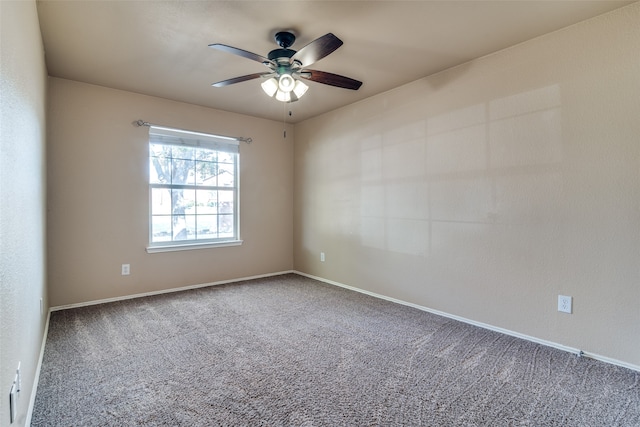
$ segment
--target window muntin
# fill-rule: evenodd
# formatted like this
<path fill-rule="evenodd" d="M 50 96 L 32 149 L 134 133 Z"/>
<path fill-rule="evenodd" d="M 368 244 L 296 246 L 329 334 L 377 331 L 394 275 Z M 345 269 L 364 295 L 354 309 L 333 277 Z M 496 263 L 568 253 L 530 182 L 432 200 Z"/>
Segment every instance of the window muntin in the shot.
<path fill-rule="evenodd" d="M 207 139 L 208 135 L 187 132 L 173 131 L 168 135 L 162 130 L 154 132 L 153 126 L 150 131 L 149 155 L 150 221 L 150 246 L 184 245 L 221 243 L 239 240 L 238 225 L 238 159 L 237 144 L 218 141 L 214 138 Z"/>

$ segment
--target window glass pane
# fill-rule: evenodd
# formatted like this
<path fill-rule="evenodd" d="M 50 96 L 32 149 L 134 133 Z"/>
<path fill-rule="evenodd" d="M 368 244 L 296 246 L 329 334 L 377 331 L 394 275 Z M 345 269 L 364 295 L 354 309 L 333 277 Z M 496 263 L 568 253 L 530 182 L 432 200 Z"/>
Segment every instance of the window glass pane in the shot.
<path fill-rule="evenodd" d="M 170 174 L 170 167 L 171 163 L 169 159 L 161 157 L 150 157 L 149 166 L 149 175 L 150 183 L 169 183 L 171 175 Z"/>
<path fill-rule="evenodd" d="M 198 185 L 217 186 L 217 182 L 216 177 L 218 174 L 218 163 L 212 162 L 197 162 L 196 165 L 196 182 Z"/>
<path fill-rule="evenodd" d="M 196 160 L 205 161 L 215 162 L 217 159 L 217 151 L 208 149 L 197 149 L 196 152 Z"/>
<path fill-rule="evenodd" d="M 172 214 L 174 215 L 195 214 L 195 191 L 191 189 L 171 189 L 172 209 Z"/>
<path fill-rule="evenodd" d="M 236 154 L 227 152 L 218 152 L 218 162 L 223 163 L 235 163 L 235 158 Z"/>
<path fill-rule="evenodd" d="M 186 229 L 187 239 L 195 239 L 196 237 L 196 229 L 197 219 L 196 215 L 185 215 L 185 225 Z"/>
<path fill-rule="evenodd" d="M 213 190 L 196 190 L 196 214 L 200 215 L 207 214 L 217 214 L 217 191 Z"/>
<path fill-rule="evenodd" d="M 151 228 L 152 242 L 161 242 L 170 241 L 172 237 L 171 230 L 171 216 L 151 216 Z"/>
<path fill-rule="evenodd" d="M 159 144 L 150 144 L 150 156 L 160 157 L 167 158 L 171 158 L 172 147 L 167 145 Z"/>
<path fill-rule="evenodd" d="M 233 191 L 218 191 L 218 213 L 233 213 L 234 209 L 234 195 Z"/>
<path fill-rule="evenodd" d="M 217 215 L 198 215 L 197 220 L 197 239 L 212 239 L 217 238 Z"/>
<path fill-rule="evenodd" d="M 219 237 L 225 237 L 229 238 L 234 236 L 233 230 L 234 228 L 233 219 L 233 215 L 218 215 L 218 227 Z"/>
<path fill-rule="evenodd" d="M 195 184 L 195 162 L 191 160 L 184 160 L 174 159 L 172 163 L 172 184 L 184 185 L 187 184 Z"/>
<path fill-rule="evenodd" d="M 163 189 L 153 188 L 151 194 L 151 215 L 171 215 L 172 211 L 171 194 L 171 190 L 167 189 Z"/>
<path fill-rule="evenodd" d="M 219 164 L 218 186 L 229 187 L 233 187 L 235 184 L 235 166 L 232 164 Z"/>
<path fill-rule="evenodd" d="M 195 159 L 195 147 L 176 146 L 172 146 L 172 157 L 175 159 L 191 160 Z"/>
<path fill-rule="evenodd" d="M 173 240 L 187 240 L 188 238 L 187 230 L 186 215 L 174 215 L 172 223 L 173 229 Z"/>
<path fill-rule="evenodd" d="M 155 183 L 169 183 L 171 179 L 171 146 L 168 146 L 160 144 L 150 144 L 150 162 L 149 166 L 150 178 L 150 182 Z"/>

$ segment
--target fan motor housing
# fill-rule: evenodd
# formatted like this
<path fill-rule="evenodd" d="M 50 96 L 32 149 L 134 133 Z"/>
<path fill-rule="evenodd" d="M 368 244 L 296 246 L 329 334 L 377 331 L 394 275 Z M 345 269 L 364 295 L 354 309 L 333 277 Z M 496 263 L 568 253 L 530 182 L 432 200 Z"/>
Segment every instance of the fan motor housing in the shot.
<path fill-rule="evenodd" d="M 289 49 L 276 49 L 271 51 L 268 55 L 268 59 L 273 61 L 278 59 L 281 58 L 291 58 L 296 52 L 296 51 Z"/>

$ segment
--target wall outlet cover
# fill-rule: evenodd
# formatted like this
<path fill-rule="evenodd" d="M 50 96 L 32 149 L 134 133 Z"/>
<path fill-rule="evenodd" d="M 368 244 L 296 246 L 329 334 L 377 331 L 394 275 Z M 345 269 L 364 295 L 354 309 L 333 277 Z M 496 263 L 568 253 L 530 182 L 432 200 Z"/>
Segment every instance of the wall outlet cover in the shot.
<path fill-rule="evenodd" d="M 572 297 L 570 296 L 559 295 L 558 298 L 558 311 L 570 314 L 572 313 Z"/>

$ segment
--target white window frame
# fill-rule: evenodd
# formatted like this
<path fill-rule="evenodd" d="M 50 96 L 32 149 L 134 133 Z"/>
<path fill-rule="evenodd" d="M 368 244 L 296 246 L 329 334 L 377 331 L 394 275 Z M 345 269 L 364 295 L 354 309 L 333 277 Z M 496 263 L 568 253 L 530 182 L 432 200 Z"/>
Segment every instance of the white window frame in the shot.
<path fill-rule="evenodd" d="M 233 138 L 150 125 L 149 134 L 149 145 L 148 164 L 151 169 L 151 160 L 153 156 L 151 150 L 152 145 L 157 144 L 161 145 L 191 147 L 198 149 L 214 150 L 220 152 L 232 153 L 234 160 L 234 183 L 233 187 L 215 185 L 215 186 L 199 184 L 194 180 L 193 184 L 181 184 L 152 182 L 152 174 L 150 169 L 148 174 L 149 194 L 149 233 L 147 253 L 200 249 L 227 246 L 236 246 L 242 244 L 240 237 L 239 211 L 240 207 L 239 200 L 240 189 L 239 176 L 239 141 Z M 203 190 L 233 192 L 233 236 L 204 239 L 189 238 L 181 240 L 174 240 L 173 230 L 174 216 L 173 210 L 169 215 L 172 226 L 169 241 L 153 241 L 153 217 L 158 215 L 153 212 L 153 189 L 186 190 Z M 197 221 L 198 215 L 196 211 L 193 218 Z"/>

